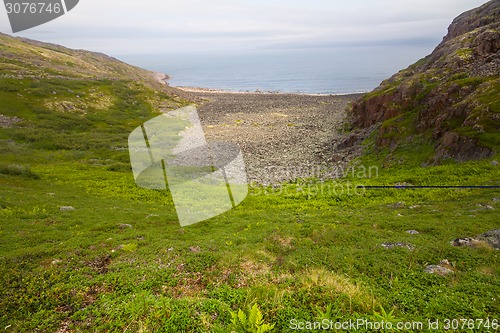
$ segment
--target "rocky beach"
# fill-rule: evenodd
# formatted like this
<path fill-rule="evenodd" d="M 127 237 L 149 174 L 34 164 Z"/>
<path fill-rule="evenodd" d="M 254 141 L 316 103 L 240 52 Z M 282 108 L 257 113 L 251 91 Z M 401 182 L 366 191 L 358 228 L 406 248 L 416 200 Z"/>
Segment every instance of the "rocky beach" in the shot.
<path fill-rule="evenodd" d="M 359 153 L 359 149 L 347 148 L 340 149 L 338 145 L 346 140 L 349 123 L 347 108 L 360 95 L 307 95 L 303 94 L 230 92 L 189 88 L 185 90 L 200 99 L 199 115 L 208 141 L 238 143 L 243 152 L 249 181 L 265 185 L 276 184 L 300 178 L 336 178 L 342 175 L 351 160 Z"/>

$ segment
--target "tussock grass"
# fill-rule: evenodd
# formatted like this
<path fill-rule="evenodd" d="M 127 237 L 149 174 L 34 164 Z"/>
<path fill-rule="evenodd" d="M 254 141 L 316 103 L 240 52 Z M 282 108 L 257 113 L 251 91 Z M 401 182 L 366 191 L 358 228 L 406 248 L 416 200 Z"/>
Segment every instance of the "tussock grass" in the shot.
<path fill-rule="evenodd" d="M 0 174 L 3 175 L 11 175 L 34 179 L 38 179 L 40 178 L 37 174 L 33 172 L 29 166 L 22 165 L 16 164 L 0 164 Z"/>

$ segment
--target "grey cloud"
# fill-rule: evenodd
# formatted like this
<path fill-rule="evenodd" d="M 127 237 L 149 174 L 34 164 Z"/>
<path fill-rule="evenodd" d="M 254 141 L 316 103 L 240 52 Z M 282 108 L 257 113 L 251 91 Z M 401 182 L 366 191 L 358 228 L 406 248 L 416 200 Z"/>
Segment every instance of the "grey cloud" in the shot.
<path fill-rule="evenodd" d="M 414 43 L 440 40 L 452 18 L 464 11 L 481 4 L 484 0 L 378 0 L 327 1 L 317 0 L 270 1 L 260 0 L 222 0 L 204 1 L 200 0 L 164 1 L 108 0 L 104 2 L 96 0 L 84 0 L 69 15 L 19 35 L 34 38 L 42 36 L 44 40 L 56 43 L 69 43 L 73 46 L 112 53 L 137 52 L 136 48 L 142 48 L 142 52 L 160 52 L 175 49 L 190 50 L 236 48 L 247 49 L 305 47 L 336 47 L 344 45 L 359 45 Z M 55 33 L 42 34 L 43 30 Z"/>

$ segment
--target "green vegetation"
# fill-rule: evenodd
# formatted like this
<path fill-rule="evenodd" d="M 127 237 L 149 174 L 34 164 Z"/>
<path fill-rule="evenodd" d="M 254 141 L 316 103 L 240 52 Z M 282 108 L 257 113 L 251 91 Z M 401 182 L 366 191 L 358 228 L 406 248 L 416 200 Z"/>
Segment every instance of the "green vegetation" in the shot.
<path fill-rule="evenodd" d="M 377 97 L 392 93 L 397 90 L 398 87 L 401 82 L 401 80 L 395 80 L 393 81 L 385 80 L 378 89 L 373 90 L 373 91 L 368 93 L 363 96 L 363 99 L 366 100 Z"/>
<path fill-rule="evenodd" d="M 473 50 L 469 48 L 461 48 L 456 51 L 456 54 L 459 59 L 464 61 L 468 61 L 472 59 L 473 59 Z"/>
<path fill-rule="evenodd" d="M 162 331 L 227 332 L 233 324 L 231 314 L 258 304 L 263 315 L 263 322 L 274 326 L 277 332 L 287 332 L 291 319 L 312 321 L 326 316 L 335 321 L 362 318 L 378 319 L 382 309 L 399 320 L 424 320 L 428 318 L 495 317 L 500 309 L 495 297 L 499 294 L 498 252 L 490 249 L 454 248 L 448 242 L 456 237 L 473 236 L 498 226 L 499 190 L 354 190 L 354 185 L 390 185 L 398 183 L 463 185 L 470 184 L 498 185 L 499 170 L 487 161 L 418 169 L 395 167 L 372 179 L 357 179 L 358 173 L 338 182 L 305 181 L 278 188 L 253 188 L 250 196 L 237 208 L 213 219 L 185 228 L 179 227 L 171 199 L 166 192 L 139 189 L 135 185 L 130 171 L 110 171 L 105 163 L 90 163 L 85 158 L 69 161 L 70 151 L 46 160 L 33 154 L 31 169 L 40 179 L 11 174 L 0 174 L 0 236 L 0 272 L 3 282 L 0 294 L 2 313 L 0 324 L 15 331 L 54 331 L 66 325 L 76 331 Z M 443 259 L 451 261 L 458 272 L 445 278 L 422 272 L 427 264 L 436 264 Z M 414 252 L 404 249 L 382 249 L 381 242 L 408 242 L 417 246 Z M 75 211 L 60 211 L 59 206 L 74 206 Z M 421 235 L 407 235 L 407 229 L 417 229 Z M 120 226 L 131 223 L 132 228 Z"/>
<path fill-rule="evenodd" d="M 236 331 L 254 333 L 263 333 L 272 331 L 275 325 L 270 325 L 263 322 L 263 316 L 257 304 L 254 304 L 250 310 L 248 316 L 240 309 L 236 312 L 232 312 L 232 330 Z"/>
<path fill-rule="evenodd" d="M 39 179 L 39 176 L 31 170 L 29 166 L 20 165 L 16 164 L 11 164 L 3 165 L 5 164 L 0 164 L 0 174 L 7 175 L 15 175 L 23 177 L 35 179 Z"/>
<path fill-rule="evenodd" d="M 182 106 L 185 102 L 154 89 L 146 82 L 117 78 L 73 78 L 65 77 L 29 78 L 0 77 L 0 115 L 23 120 L 0 130 L 0 279 L 0 328 L 8 332 L 231 332 L 288 332 L 293 319 L 300 321 L 331 320 L 335 322 L 362 319 L 393 322 L 414 320 L 426 323 L 428 319 L 469 318 L 498 319 L 500 287 L 498 251 L 488 248 L 452 247 L 449 242 L 458 237 L 473 236 L 498 227 L 500 190 L 494 189 L 403 190 L 399 189 L 364 190 L 356 185 L 392 185 L 400 183 L 419 185 L 499 185 L 500 169 L 488 160 L 423 168 L 415 166 L 418 151 L 427 154 L 427 147 L 417 149 L 409 143 L 403 151 L 407 159 L 415 158 L 415 163 L 401 163 L 396 159 L 387 160 L 367 144 L 368 154 L 356 164 L 357 171 L 338 181 L 303 180 L 277 187 L 252 187 L 248 198 L 236 208 L 212 219 L 184 228 L 179 226 L 171 197 L 167 191 L 144 190 L 136 186 L 130 169 L 127 148 L 127 134 L 141 123 L 157 115 L 159 107 Z M 446 277 L 422 272 L 427 265 L 439 262 L 448 259 L 456 272 Z M 383 242 L 406 242 L 415 245 L 414 251 L 403 248 L 384 249 Z M 361 167 L 380 166 L 378 177 L 366 178 Z M 61 63 L 75 62 L 70 53 L 66 55 Z M 419 230 L 418 236 L 405 233 L 409 229 Z M 60 210 L 64 206 L 73 206 L 74 210 Z M 396 118 L 389 126 L 401 124 Z M 50 52 L 36 48 L 29 51 Z M 15 66 L 28 66 L 21 61 Z"/>
<path fill-rule="evenodd" d="M 235 325 L 233 314 L 258 304 L 263 317 L 249 326 L 273 325 L 276 332 L 286 332 L 292 319 L 313 321 L 325 318 L 336 321 L 361 318 L 378 320 L 383 313 L 404 320 L 471 316 L 493 318 L 500 310 L 494 298 L 498 293 L 498 253 L 489 249 L 453 248 L 448 241 L 460 236 L 473 236 L 498 226 L 498 213 L 481 207 L 490 206 L 500 210 L 496 200 L 500 193 L 495 190 L 353 190 L 356 184 L 479 184 L 498 185 L 499 171 L 487 161 L 419 169 L 391 164 L 390 170 L 381 169 L 380 178 L 360 179 L 358 172 L 339 182 L 305 181 L 276 188 L 253 188 L 250 196 L 237 208 L 220 216 L 184 229 L 179 227 L 169 192 L 147 190 L 136 187 L 128 166 L 128 153 L 119 148 L 127 146 L 126 136 L 142 119 L 133 120 L 132 110 L 115 120 L 113 107 L 89 119 L 40 107 L 41 114 L 20 103 L 24 117 L 42 128 L 28 128 L 24 123 L 2 130 L 0 181 L 0 252 L 2 284 L 0 299 L 2 311 L 0 326 L 16 331 L 55 331 L 63 326 L 78 331 L 172 331 L 227 332 Z M 446 258 L 456 266 L 457 273 L 447 277 L 427 275 L 422 268 Z M 416 245 L 416 251 L 381 249 L 381 242 L 404 241 Z M 359 162 L 366 165 L 379 163 L 374 152 Z M 59 131 L 51 122 L 60 123 L 70 123 L 65 131 Z M 46 132 L 40 139 L 26 139 L 41 129 Z M 155 116 L 153 109 L 144 107 L 143 118 Z M 413 236 L 404 232 L 409 229 L 418 229 L 422 234 Z M 74 206 L 76 211 L 60 211 L 59 206 Z M 113 126 L 99 126 L 106 121 L 114 121 Z M 394 202 L 405 202 L 404 206 L 393 208 Z M 126 85 L 115 83 L 119 86 L 126 95 Z M 408 146 L 408 157 L 416 149 Z M 124 224 L 131 224 L 133 228 L 120 228 Z M 198 245 L 200 252 L 189 250 Z M 251 312 L 242 311 L 250 319 Z M 14 115 L 3 109 L 0 113 Z M 70 140 L 77 134 L 80 140 Z M 11 91 L 13 101 L 17 93 Z"/>

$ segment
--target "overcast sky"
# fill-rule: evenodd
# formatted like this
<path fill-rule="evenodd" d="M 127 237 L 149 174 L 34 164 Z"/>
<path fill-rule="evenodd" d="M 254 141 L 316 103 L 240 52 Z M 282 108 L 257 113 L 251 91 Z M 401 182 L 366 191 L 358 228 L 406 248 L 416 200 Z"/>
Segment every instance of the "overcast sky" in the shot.
<path fill-rule="evenodd" d="M 476 7 L 486 2 L 484 0 L 263 0 L 107 0 L 80 0 L 79 4 L 67 14 L 51 22 L 15 35 L 64 45 L 73 48 L 80 48 L 103 52 L 112 55 L 166 53 L 181 53 L 214 51 L 225 52 L 260 49 L 327 47 L 335 47 L 347 45 L 428 43 L 432 46 L 443 37 L 451 20 L 462 12 Z M 4 6 L 0 11 L 0 31 L 12 34 Z"/>

